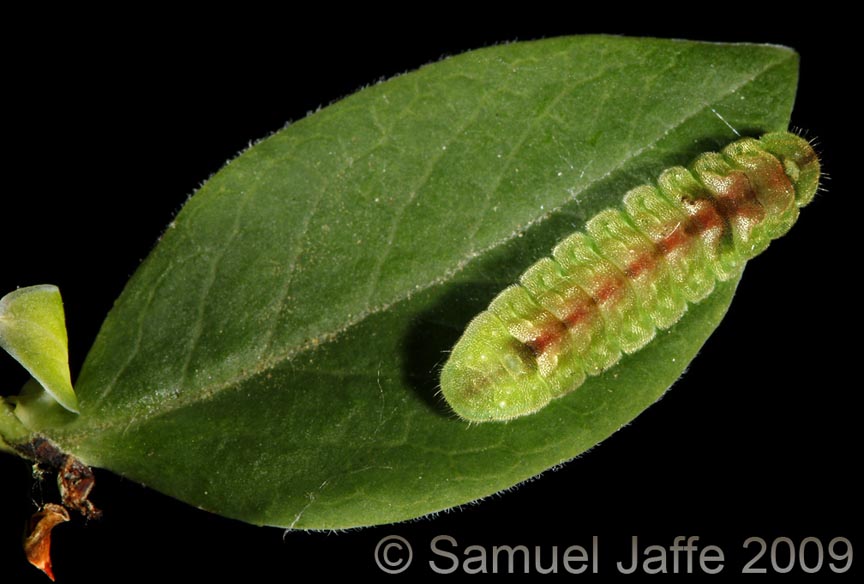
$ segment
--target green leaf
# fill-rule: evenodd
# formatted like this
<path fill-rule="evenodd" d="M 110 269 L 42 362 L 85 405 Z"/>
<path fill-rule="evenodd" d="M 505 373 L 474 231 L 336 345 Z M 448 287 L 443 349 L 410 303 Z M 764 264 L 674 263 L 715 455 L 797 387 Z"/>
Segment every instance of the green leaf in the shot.
<path fill-rule="evenodd" d="M 51 285 L 40 285 L 19 289 L 4 296 L 0 301 L 0 346 L 24 366 L 51 397 L 69 411 L 78 412 L 78 403 L 71 382 L 68 360 L 68 344 L 62 300 L 58 288 Z"/>
<path fill-rule="evenodd" d="M 82 415 L 66 424 L 32 424 L 88 464 L 105 467 L 200 507 L 250 522 L 301 528 L 341 528 L 407 519 L 486 496 L 578 455 L 632 420 L 674 382 L 724 315 L 736 283 L 727 283 L 644 349 L 537 414 L 504 424 L 468 425 L 451 414 L 437 394 L 438 370 L 467 322 L 520 273 L 599 210 L 619 203 L 625 190 L 654 179 L 664 167 L 689 162 L 696 153 L 720 147 L 742 134 L 786 128 L 796 87 L 797 55 L 781 47 L 601 37 L 575 37 L 499 46 L 454 57 L 366 89 L 263 140 L 214 176 L 187 204 L 119 297 L 87 359 L 77 385 Z"/>

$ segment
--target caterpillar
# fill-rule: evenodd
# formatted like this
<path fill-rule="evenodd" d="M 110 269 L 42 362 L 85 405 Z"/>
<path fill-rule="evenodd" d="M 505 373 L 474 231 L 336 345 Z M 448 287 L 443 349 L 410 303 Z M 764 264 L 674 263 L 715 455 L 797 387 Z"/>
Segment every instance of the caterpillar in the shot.
<path fill-rule="evenodd" d="M 622 208 L 607 208 L 588 220 L 584 230 L 573 233 L 555 246 L 551 254 L 530 266 L 517 281 L 495 297 L 487 308 L 471 321 L 453 349 L 440 374 L 441 393 L 457 415 L 469 421 L 502 421 L 537 412 L 551 401 L 577 389 L 588 376 L 597 375 L 615 365 L 624 354 L 634 353 L 651 341 L 658 330 L 669 328 L 681 319 L 690 304 L 699 302 L 712 292 L 716 283 L 738 276 L 747 261 L 765 250 L 770 241 L 786 233 L 796 221 L 801 207 L 811 202 L 819 186 L 820 161 L 809 142 L 790 132 L 777 132 L 731 142 L 722 151 L 700 154 L 687 168 L 678 166 L 662 171 L 655 185 L 642 185 L 625 193 Z"/>

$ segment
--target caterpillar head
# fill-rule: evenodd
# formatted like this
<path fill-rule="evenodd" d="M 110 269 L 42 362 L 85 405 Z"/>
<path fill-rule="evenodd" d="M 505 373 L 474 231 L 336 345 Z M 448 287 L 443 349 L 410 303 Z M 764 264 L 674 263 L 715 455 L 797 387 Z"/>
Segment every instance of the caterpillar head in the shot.
<path fill-rule="evenodd" d="M 763 135 L 759 140 L 762 147 L 777 158 L 782 163 L 785 172 L 795 189 L 795 200 L 798 207 L 803 207 L 811 201 L 819 187 L 820 167 L 820 162 L 817 154 L 809 142 L 797 135 L 787 132 L 776 132 Z"/>

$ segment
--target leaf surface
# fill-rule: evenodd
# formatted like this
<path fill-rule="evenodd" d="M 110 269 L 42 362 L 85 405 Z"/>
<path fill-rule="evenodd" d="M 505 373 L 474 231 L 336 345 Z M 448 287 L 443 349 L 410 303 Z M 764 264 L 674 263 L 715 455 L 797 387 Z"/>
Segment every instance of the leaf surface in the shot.
<path fill-rule="evenodd" d="M 58 287 L 51 285 L 38 285 L 18 289 L 0 299 L 0 346 L 21 363 L 48 394 L 68 411 L 78 412 L 77 398 L 72 386 L 68 358 L 68 344 L 62 299 Z"/>
<path fill-rule="evenodd" d="M 261 141 L 218 173 L 189 201 L 129 283 L 106 320 L 76 384 L 82 414 L 64 425 L 53 422 L 39 429 L 88 464 L 105 467 L 205 509 L 250 522 L 298 528 L 342 528 L 407 519 L 483 497 L 524 480 L 589 449 L 638 415 L 675 381 L 722 318 L 736 285 L 727 283 L 641 351 L 535 415 L 504 424 L 468 425 L 453 416 L 437 394 L 438 370 L 467 322 L 526 268 L 601 209 L 619 204 L 626 189 L 653 180 L 667 166 L 687 163 L 699 152 L 715 149 L 742 135 L 786 128 L 792 107 L 797 77 L 797 54 L 782 47 L 603 37 L 571 37 L 493 47 L 451 58 L 361 91 Z"/>

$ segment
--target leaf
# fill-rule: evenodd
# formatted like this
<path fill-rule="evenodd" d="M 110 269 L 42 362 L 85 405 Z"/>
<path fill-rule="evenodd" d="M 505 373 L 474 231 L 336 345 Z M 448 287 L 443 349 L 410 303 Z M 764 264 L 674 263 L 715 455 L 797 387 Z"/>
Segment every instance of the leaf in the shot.
<path fill-rule="evenodd" d="M 797 55 L 780 47 L 600 37 L 572 37 L 494 47 L 458 56 L 363 90 L 258 143 L 213 177 L 187 204 L 122 293 L 91 350 L 76 386 L 82 415 L 66 424 L 32 425 L 88 464 L 105 467 L 200 507 L 249 522 L 300 528 L 344 528 L 406 519 L 467 502 L 511 486 L 592 447 L 638 415 L 673 383 L 723 316 L 736 284 L 724 285 L 643 350 L 537 414 L 505 424 L 468 425 L 449 413 L 437 394 L 438 369 L 467 322 L 523 270 L 599 210 L 619 203 L 625 190 L 655 178 L 662 169 L 729 142 L 739 133 L 785 129 L 796 89 Z"/>
<path fill-rule="evenodd" d="M 78 412 L 78 403 L 72 386 L 68 360 L 68 344 L 62 300 L 58 288 L 51 285 L 40 285 L 18 289 L 0 299 L 0 346 L 21 363 L 51 396 L 69 411 Z"/>

